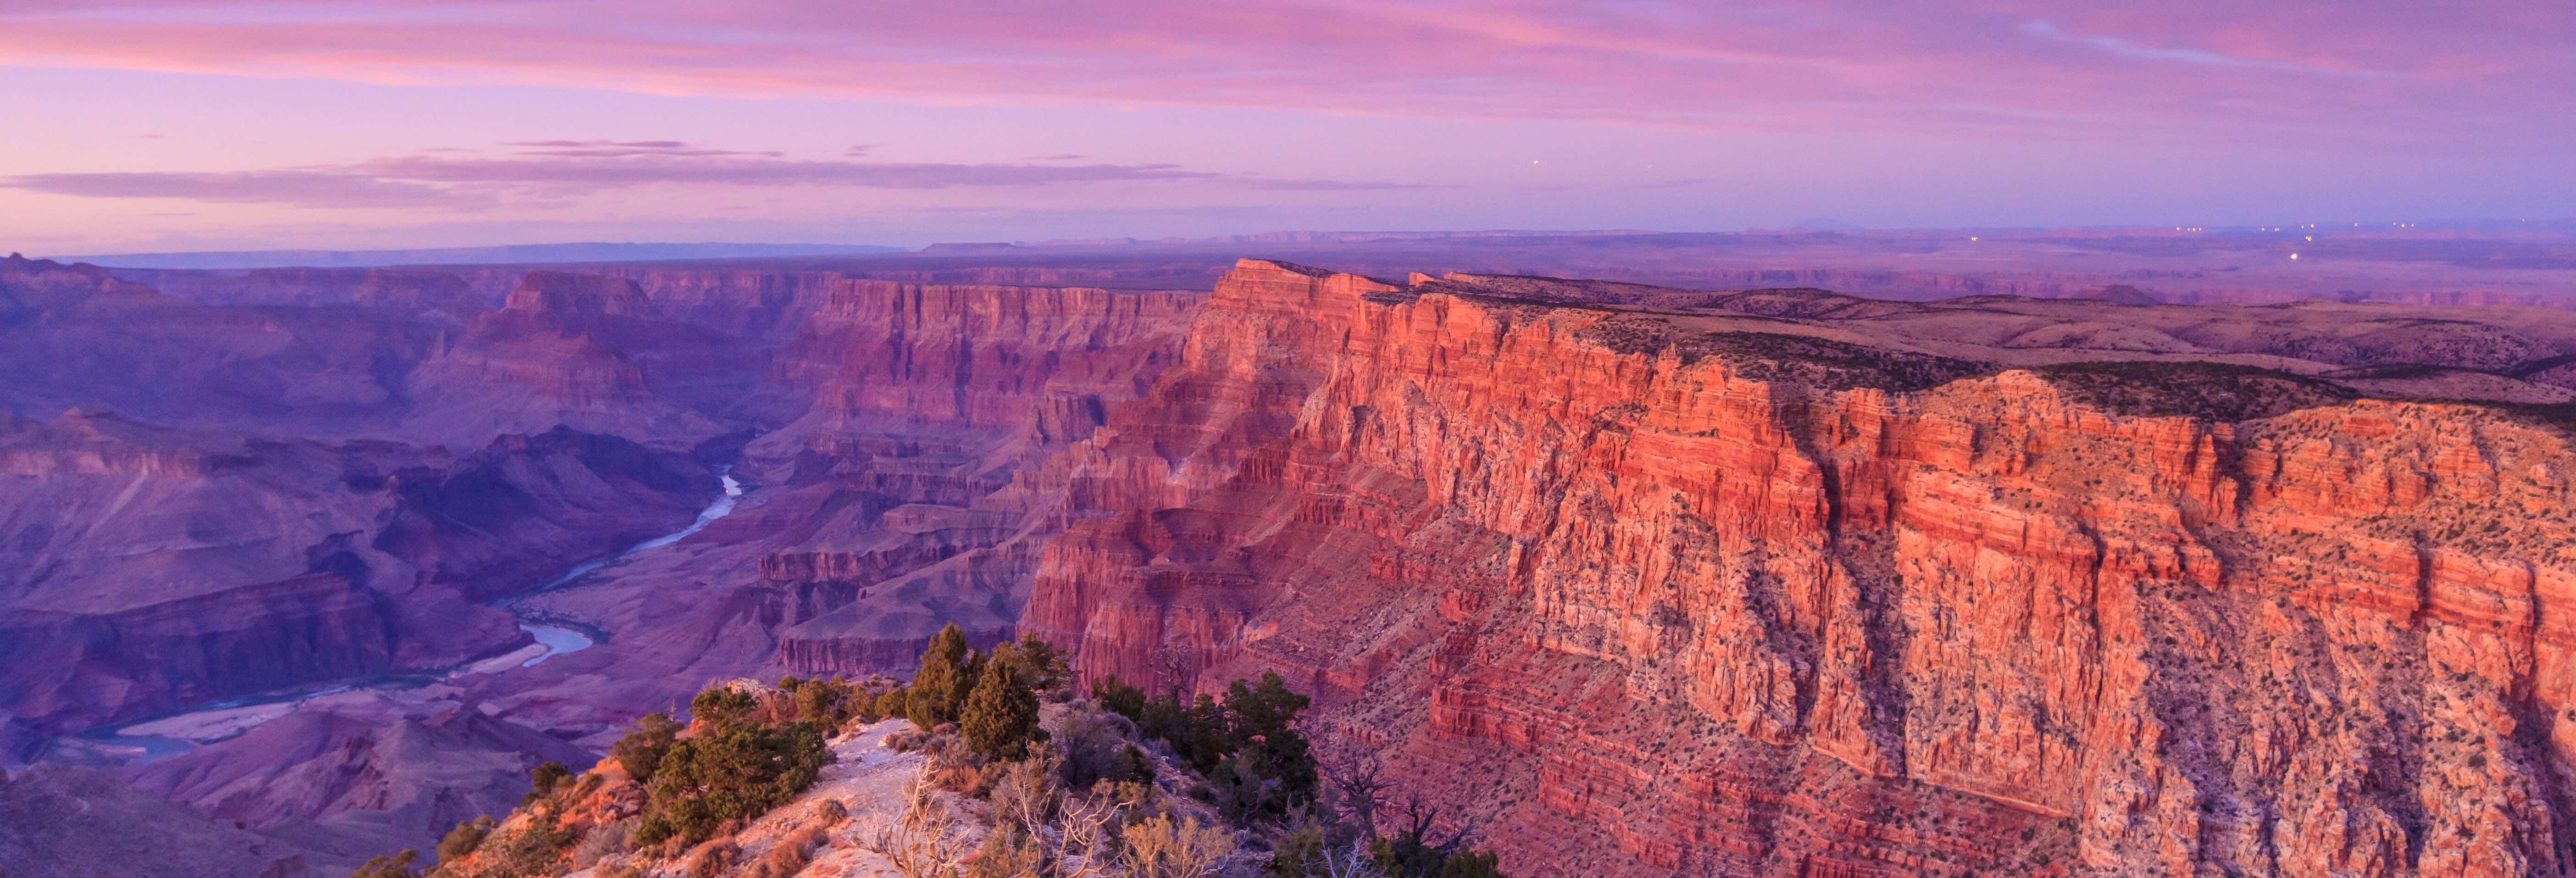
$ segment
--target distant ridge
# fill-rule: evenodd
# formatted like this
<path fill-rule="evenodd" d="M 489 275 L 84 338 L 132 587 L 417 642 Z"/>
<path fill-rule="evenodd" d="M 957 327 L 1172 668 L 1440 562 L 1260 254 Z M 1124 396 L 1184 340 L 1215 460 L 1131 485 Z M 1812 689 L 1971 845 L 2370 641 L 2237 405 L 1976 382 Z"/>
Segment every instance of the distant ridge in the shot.
<path fill-rule="evenodd" d="M 571 243 L 423 249 L 218 251 L 114 254 L 51 257 L 63 262 L 84 262 L 117 268 L 232 269 L 287 267 L 361 267 L 440 264 L 497 264 L 779 257 L 904 252 L 907 248 L 869 245 L 705 243 L 621 243 L 583 242 Z"/>
<path fill-rule="evenodd" d="M 1436 231 L 1325 231 L 1299 230 L 1203 237 L 1058 239 L 1041 241 L 1017 242 L 1011 246 L 1032 247 L 1131 246 L 1143 245 L 1365 243 L 1376 242 L 1492 238 L 1619 237 L 1666 234 L 1662 232 L 1634 229 L 1572 230 L 1501 230 Z"/>

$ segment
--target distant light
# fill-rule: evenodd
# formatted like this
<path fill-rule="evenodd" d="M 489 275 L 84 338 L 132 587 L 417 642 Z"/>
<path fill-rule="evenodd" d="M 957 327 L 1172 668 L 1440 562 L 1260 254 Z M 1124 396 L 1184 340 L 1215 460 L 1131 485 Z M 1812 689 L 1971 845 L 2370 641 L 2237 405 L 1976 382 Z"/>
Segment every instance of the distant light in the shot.
<path fill-rule="evenodd" d="M 2304 236 L 2305 240 L 2312 242 L 2314 237 L 2312 236 Z"/>
<path fill-rule="evenodd" d="M 2299 254 L 2294 253 L 2289 256 L 2290 260 L 2295 260 L 2299 259 Z"/>
<path fill-rule="evenodd" d="M 1972 236 L 1970 241 L 1978 241 L 1980 237 L 1976 236 Z"/>
<path fill-rule="evenodd" d="M 1533 160 L 1532 164 L 1535 165 L 1540 164 L 1540 160 Z"/>

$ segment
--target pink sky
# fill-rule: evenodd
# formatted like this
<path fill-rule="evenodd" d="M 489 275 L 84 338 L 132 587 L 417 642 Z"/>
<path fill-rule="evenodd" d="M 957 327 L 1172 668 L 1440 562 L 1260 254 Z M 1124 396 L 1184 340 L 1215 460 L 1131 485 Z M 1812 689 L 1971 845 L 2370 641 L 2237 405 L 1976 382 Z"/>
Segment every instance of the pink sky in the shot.
<path fill-rule="evenodd" d="M 424 246 L 586 239 L 812 241 L 915 244 L 936 240 L 1230 233 L 1287 228 L 1741 228 L 1822 216 L 1869 226 L 2288 223 L 2323 219 L 2562 216 L 2576 200 L 2576 7 L 2554 2 L 2267 3 L 1815 2 L 1777 5 L 1640 2 L 945 2 L 470 0 L 356 3 L 14 0 L 0 7 L 0 73 L 14 115 L 0 155 L 0 248 L 59 253 L 145 249 Z"/>

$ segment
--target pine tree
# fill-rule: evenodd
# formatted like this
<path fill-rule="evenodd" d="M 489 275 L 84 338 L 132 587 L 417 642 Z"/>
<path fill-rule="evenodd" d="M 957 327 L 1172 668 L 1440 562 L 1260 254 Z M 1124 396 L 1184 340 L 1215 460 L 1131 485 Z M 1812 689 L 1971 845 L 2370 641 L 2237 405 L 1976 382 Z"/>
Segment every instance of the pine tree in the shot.
<path fill-rule="evenodd" d="M 1039 728 L 1039 707 L 1035 695 L 1023 680 L 1015 662 L 992 661 L 986 663 L 982 676 L 966 701 L 961 722 L 961 731 L 966 744 L 978 754 L 997 759 L 1019 759 L 1031 741 L 1044 734 Z"/>
<path fill-rule="evenodd" d="M 920 667 L 911 681 L 906 699 L 907 717 L 926 732 L 942 723 L 955 721 L 977 678 L 966 675 L 973 669 L 973 651 L 968 647 L 961 629 L 951 622 L 935 636 L 922 656 Z"/>

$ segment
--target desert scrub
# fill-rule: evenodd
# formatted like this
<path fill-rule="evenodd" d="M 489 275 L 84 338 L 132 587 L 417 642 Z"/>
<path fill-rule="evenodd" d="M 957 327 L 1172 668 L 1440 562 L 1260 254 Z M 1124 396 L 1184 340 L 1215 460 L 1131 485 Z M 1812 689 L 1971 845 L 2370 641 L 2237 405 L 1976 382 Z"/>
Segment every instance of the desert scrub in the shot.
<path fill-rule="evenodd" d="M 2156 417 L 2189 416 L 2215 421 L 2232 422 L 2272 417 L 2299 409 L 2338 404 L 2358 398 L 2360 394 L 2333 383 L 2274 370 L 2209 362 L 2141 361 L 2110 361 L 2061 364 L 2031 370 L 2071 399 L 2086 406 L 2119 415 Z"/>
<path fill-rule="evenodd" d="M 654 769 L 633 843 L 647 847 L 673 838 L 690 845 L 719 835 L 720 827 L 754 818 L 788 801 L 814 783 L 834 757 L 825 744 L 827 726 L 812 722 L 765 723 L 755 719 L 750 697 L 728 690 L 712 689 L 700 695 L 693 707 L 703 727 L 696 736 L 672 741 Z"/>

